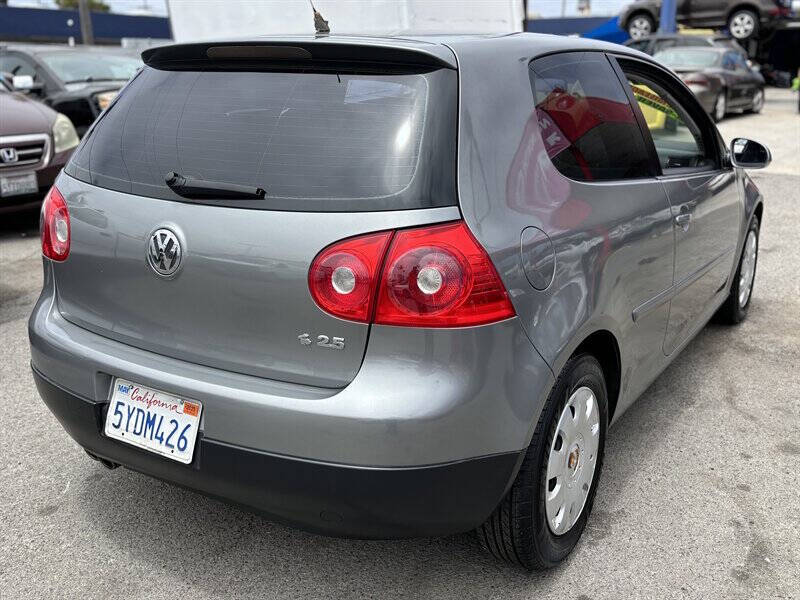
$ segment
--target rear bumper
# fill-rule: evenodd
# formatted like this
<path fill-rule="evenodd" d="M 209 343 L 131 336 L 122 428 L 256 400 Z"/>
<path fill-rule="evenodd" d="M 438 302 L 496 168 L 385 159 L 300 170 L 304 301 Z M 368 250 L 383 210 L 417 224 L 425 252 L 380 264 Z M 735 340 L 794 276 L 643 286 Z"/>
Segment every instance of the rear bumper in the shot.
<path fill-rule="evenodd" d="M 327 534 L 378 538 L 441 535 L 469 530 L 482 522 L 492 511 L 510 485 L 553 381 L 552 372 L 527 338 L 518 318 L 485 326 L 444 330 L 373 326 L 361 368 L 352 382 L 342 389 L 320 388 L 259 378 L 166 357 L 98 335 L 66 320 L 59 311 L 52 265 L 45 260 L 43 291 L 29 319 L 31 362 L 41 396 L 71 436 L 94 455 L 129 468 L 262 511 L 276 519 Z M 118 377 L 204 403 L 193 463 L 186 466 L 106 437 L 101 431 L 113 378 Z"/>
<path fill-rule="evenodd" d="M 69 322 L 59 312 L 50 262 L 45 261 L 45 286 L 28 322 L 32 366 L 49 380 L 79 397 L 106 404 L 114 376 L 204 404 L 200 430 L 206 438 L 273 454 L 298 457 L 312 461 L 377 468 L 419 467 L 518 451 L 526 448 L 553 381 L 552 372 L 531 344 L 517 318 L 481 327 L 433 330 L 373 325 L 360 371 L 345 388 L 321 388 L 254 377 L 163 356 L 104 337 Z"/>
<path fill-rule="evenodd" d="M 182 465 L 105 437 L 101 430 L 107 403 L 81 398 L 58 387 L 34 369 L 34 378 L 41 397 L 73 439 L 94 455 L 143 473 L 258 510 L 273 518 L 311 531 L 332 535 L 365 538 L 384 538 L 444 535 L 471 530 L 485 520 L 503 496 L 515 473 L 522 453 L 514 452 L 439 465 L 413 468 L 364 468 L 318 462 L 271 454 L 224 443 L 201 436 L 198 440 L 192 465 Z"/>

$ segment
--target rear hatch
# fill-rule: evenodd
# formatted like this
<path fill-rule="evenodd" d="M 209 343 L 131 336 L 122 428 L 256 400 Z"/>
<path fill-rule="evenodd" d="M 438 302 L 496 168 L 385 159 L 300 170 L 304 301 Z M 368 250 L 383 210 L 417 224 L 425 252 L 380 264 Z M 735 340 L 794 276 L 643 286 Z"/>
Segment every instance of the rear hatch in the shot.
<path fill-rule="evenodd" d="M 174 358 L 266 378 L 329 387 L 345 386 L 360 369 L 370 326 L 333 317 L 316 306 L 308 287 L 308 269 L 315 256 L 330 243 L 362 233 L 458 218 L 455 184 L 457 73 L 442 58 L 412 49 L 369 49 L 311 44 L 300 45 L 186 46 L 144 55 L 148 63 L 91 129 L 57 183 L 70 209 L 72 246 L 67 261 L 54 264 L 59 311 L 70 321 L 106 337 Z M 170 171 L 201 182 L 264 188 L 264 197 L 224 198 L 225 194 L 179 195 L 164 181 Z M 180 244 L 177 258 L 167 246 L 167 261 L 152 266 L 147 258 L 154 245 Z M 323 336 L 345 340 L 325 345 L 303 343 Z"/>

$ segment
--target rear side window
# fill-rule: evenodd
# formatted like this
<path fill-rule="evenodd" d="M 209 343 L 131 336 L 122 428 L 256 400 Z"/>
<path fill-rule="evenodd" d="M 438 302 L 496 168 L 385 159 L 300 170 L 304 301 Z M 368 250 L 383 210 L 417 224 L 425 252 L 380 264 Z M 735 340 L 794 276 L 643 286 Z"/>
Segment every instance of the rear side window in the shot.
<path fill-rule="evenodd" d="M 444 69 L 420 73 L 376 74 L 323 72 L 167 71 L 146 67 L 103 117 L 68 165 L 67 173 L 95 185 L 127 193 L 186 202 L 165 185 L 165 175 L 171 171 L 198 179 L 260 187 L 267 191 L 265 200 L 203 202 L 287 210 L 339 211 L 405 209 L 456 204 L 455 179 L 457 80 L 455 71 Z"/>
<path fill-rule="evenodd" d="M 564 176 L 581 181 L 600 181 L 643 178 L 653 176 L 652 164 L 640 129 L 626 93 L 609 62 L 602 53 L 578 52 L 550 56 L 532 61 L 531 70 L 536 112 L 544 145 L 553 164 Z"/>
<path fill-rule="evenodd" d="M 736 69 L 744 72 L 749 71 L 749 67 L 745 58 L 740 54 L 734 52 L 733 59 Z"/>

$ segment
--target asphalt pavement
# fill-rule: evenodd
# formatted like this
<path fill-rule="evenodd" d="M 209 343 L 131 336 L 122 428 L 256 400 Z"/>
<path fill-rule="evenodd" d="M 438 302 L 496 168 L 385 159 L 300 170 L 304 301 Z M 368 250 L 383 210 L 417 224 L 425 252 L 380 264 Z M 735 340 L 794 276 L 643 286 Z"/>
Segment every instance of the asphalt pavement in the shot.
<path fill-rule="evenodd" d="M 709 325 L 610 431 L 605 466 L 594 509 L 581 542 L 565 565 L 542 574 L 529 574 L 485 555 L 469 535 L 432 539 L 381 542 L 324 538 L 275 524 L 262 517 L 124 469 L 110 471 L 85 456 L 39 400 L 30 374 L 26 322 L 42 281 L 36 216 L 0 219 L 0 598 L 458 598 L 598 599 L 603 598 L 800 598 L 800 243 L 800 121 L 795 94 L 769 88 L 763 114 L 731 116 L 719 125 L 724 137 L 748 136 L 770 145 L 775 160 L 769 169 L 752 173 L 766 199 L 757 276 L 748 320 L 738 327 Z"/>

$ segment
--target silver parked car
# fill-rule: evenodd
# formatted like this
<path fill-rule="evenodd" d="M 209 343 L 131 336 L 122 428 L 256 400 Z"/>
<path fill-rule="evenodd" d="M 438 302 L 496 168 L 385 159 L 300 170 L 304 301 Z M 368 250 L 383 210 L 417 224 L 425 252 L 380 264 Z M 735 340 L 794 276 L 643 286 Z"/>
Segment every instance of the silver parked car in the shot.
<path fill-rule="evenodd" d="M 271 517 L 323 533 L 370 538 L 441 535 L 477 529 L 480 541 L 498 557 L 535 569 L 556 565 L 569 554 L 583 531 L 597 487 L 608 429 L 713 315 L 732 324 L 745 318 L 752 296 L 763 198 L 742 167 L 762 168 L 771 160 L 766 147 L 741 138 L 726 148 L 708 114 L 678 77 L 648 57 L 620 46 L 571 38 L 520 34 L 498 37 L 370 39 L 329 36 L 177 45 L 143 52 L 145 66 L 94 124 L 53 187 L 42 210 L 45 287 L 29 321 L 32 365 L 39 393 L 70 435 L 94 458 L 110 468 L 120 465 L 260 510 Z"/>

